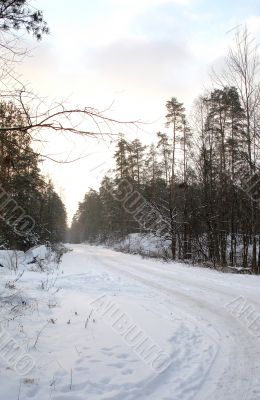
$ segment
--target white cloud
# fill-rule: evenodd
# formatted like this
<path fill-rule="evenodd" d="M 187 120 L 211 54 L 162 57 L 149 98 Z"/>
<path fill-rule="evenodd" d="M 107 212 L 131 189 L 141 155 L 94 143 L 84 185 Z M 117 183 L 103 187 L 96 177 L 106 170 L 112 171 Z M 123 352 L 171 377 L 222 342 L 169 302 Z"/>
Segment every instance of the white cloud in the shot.
<path fill-rule="evenodd" d="M 93 69 L 108 80 L 113 81 L 113 84 L 122 88 L 131 87 L 133 84 L 138 92 L 142 87 L 142 91 L 151 89 L 151 88 L 159 90 L 166 76 L 172 76 L 172 81 L 176 83 L 180 81 L 187 70 L 194 60 L 192 54 L 187 46 L 181 42 L 176 43 L 173 41 L 150 41 L 139 38 L 138 40 L 132 39 L 116 42 L 112 44 L 95 49 L 91 55 L 87 54 L 86 59 L 88 60 L 86 64 L 87 68 Z"/>

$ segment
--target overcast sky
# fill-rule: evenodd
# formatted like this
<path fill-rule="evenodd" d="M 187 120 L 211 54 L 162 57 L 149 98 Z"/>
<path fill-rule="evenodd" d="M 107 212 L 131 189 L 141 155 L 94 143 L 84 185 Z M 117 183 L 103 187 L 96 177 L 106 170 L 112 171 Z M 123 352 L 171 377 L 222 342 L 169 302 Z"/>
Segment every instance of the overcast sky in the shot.
<path fill-rule="evenodd" d="M 47 96 L 58 101 L 64 98 L 71 103 L 104 109 L 114 101 L 110 112 L 119 119 L 138 119 L 149 122 L 140 131 L 133 129 L 132 136 L 150 142 L 159 128 L 164 129 L 165 102 L 172 97 L 176 97 L 189 109 L 195 97 L 200 94 L 207 83 L 211 66 L 220 64 L 232 39 L 232 31 L 237 25 L 247 23 L 250 32 L 259 40 L 260 26 L 260 0 L 254 0 L 99 0 L 35 0 L 34 6 L 43 10 L 51 31 L 50 35 L 37 44 L 33 43 L 34 48 L 20 69 L 23 75 L 23 81 L 30 82 L 32 87 L 42 96 Z M 109 141 L 105 143 L 91 139 L 76 138 L 69 135 L 65 137 L 55 137 L 52 132 L 46 145 L 45 153 L 54 154 L 57 159 L 87 155 L 89 156 L 72 164 L 62 165 L 44 161 L 43 171 L 51 176 L 59 193 L 62 194 L 70 218 L 76 212 L 78 201 L 82 200 L 85 192 L 91 187 L 98 188 L 103 169 L 109 168 L 113 151 Z M 107 165 L 96 169 L 94 168 L 107 160 Z"/>

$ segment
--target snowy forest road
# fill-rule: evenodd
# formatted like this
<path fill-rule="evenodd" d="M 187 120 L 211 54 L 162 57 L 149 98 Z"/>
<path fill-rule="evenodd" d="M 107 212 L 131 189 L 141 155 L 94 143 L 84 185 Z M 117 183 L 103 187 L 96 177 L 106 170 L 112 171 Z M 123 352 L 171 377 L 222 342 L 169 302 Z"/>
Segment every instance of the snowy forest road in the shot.
<path fill-rule="evenodd" d="M 126 392 L 124 399 L 153 399 L 235 400 L 255 400 L 260 399 L 259 377 L 260 373 L 260 328 L 259 318 L 260 314 L 259 279 L 258 277 L 225 274 L 175 263 L 166 263 L 150 260 L 145 260 L 138 256 L 127 255 L 100 247 L 85 245 L 73 245 L 73 251 L 65 256 L 62 266 L 64 270 L 64 281 L 69 280 L 71 287 L 77 281 L 76 286 L 90 275 L 99 287 L 98 293 L 116 298 L 117 304 L 133 319 L 140 314 L 139 323 L 157 342 L 161 340 L 160 335 L 165 336 L 161 343 L 172 356 L 172 361 L 168 368 L 159 375 L 153 375 L 132 386 L 132 390 Z M 75 267 L 72 275 L 72 261 Z M 118 397 L 106 397 L 112 399 Z"/>

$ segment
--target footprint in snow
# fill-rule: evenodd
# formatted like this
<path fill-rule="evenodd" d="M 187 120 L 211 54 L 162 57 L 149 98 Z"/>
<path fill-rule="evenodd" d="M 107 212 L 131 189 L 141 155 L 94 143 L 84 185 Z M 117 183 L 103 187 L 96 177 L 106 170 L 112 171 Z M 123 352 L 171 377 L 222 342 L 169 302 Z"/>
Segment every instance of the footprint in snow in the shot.
<path fill-rule="evenodd" d="M 37 387 L 35 387 L 27 391 L 27 396 L 28 398 L 32 398 L 36 396 L 39 390 L 39 388 Z"/>
<path fill-rule="evenodd" d="M 102 381 L 99 381 L 103 384 L 107 384 L 110 383 L 111 379 L 107 377 L 104 378 L 100 380 Z"/>
<path fill-rule="evenodd" d="M 122 370 L 121 373 L 123 375 L 129 375 L 133 373 L 133 370 L 131 369 L 124 369 L 126 370 Z"/>
<path fill-rule="evenodd" d="M 116 356 L 118 357 L 116 358 L 121 359 L 126 359 L 130 356 L 126 353 L 123 353 Z"/>
<path fill-rule="evenodd" d="M 75 371 L 81 372 L 82 371 L 88 372 L 89 370 L 89 368 L 85 367 L 77 367 L 76 366 Z"/>

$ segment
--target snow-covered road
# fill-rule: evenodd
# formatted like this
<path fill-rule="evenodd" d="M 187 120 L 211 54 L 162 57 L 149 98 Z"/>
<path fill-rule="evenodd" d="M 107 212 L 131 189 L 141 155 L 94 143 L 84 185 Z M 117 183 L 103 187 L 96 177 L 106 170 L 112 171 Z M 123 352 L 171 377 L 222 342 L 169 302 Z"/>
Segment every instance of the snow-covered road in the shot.
<path fill-rule="evenodd" d="M 48 325 L 41 335 L 36 351 L 32 352 L 36 365 L 32 384 L 23 384 L 19 399 L 90 400 L 137 400 L 141 399 L 164 400 L 260 400 L 260 277 L 224 274 L 174 263 L 164 263 L 124 254 L 100 247 L 85 245 L 73 245 L 73 251 L 64 255 L 58 284 L 62 290 L 52 295 L 58 306 L 48 308 L 48 315 L 39 317 L 38 326 L 44 319 L 51 318 L 55 323 Z M 166 355 L 167 362 L 160 368 L 156 368 L 155 360 L 158 353 Z M 141 334 L 139 342 L 131 338 L 131 326 Z M 149 343 L 150 347 L 142 347 L 142 343 Z M 5 383 L 5 393 L 8 393 L 8 383 Z"/>

